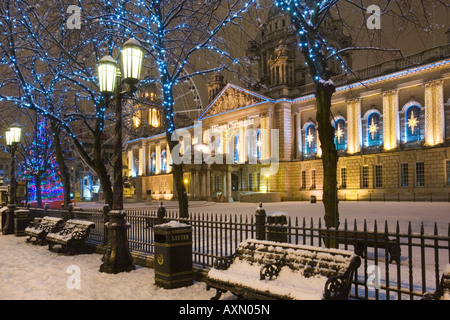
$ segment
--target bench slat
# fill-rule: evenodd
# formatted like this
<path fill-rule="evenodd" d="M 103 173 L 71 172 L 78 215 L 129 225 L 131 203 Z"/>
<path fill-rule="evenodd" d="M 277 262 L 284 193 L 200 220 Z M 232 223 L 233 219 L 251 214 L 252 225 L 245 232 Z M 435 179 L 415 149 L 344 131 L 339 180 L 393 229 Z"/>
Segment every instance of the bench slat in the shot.
<path fill-rule="evenodd" d="M 219 269 L 214 268 L 209 271 L 207 278 L 207 288 L 216 288 L 218 292 L 217 297 L 224 291 L 229 291 L 239 295 L 244 293 L 253 298 L 295 299 L 340 298 L 348 298 L 351 277 L 360 264 L 360 258 L 351 252 L 346 250 L 332 249 L 249 239 L 240 243 L 235 253 L 229 263 L 225 264 L 221 263 L 215 265 L 220 265 Z M 317 285 L 313 290 L 307 289 L 313 282 Z M 336 277 L 342 277 L 343 281 L 332 281 Z M 266 275 L 275 280 L 258 280 L 265 279 Z M 273 272 L 278 275 L 273 278 Z"/>

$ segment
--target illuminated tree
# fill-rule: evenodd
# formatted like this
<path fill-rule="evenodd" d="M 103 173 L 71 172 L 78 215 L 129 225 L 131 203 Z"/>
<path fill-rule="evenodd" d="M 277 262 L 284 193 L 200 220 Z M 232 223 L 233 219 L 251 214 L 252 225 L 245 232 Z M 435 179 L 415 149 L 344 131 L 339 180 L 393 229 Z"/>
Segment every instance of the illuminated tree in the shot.
<path fill-rule="evenodd" d="M 135 38 L 144 46 L 147 54 L 148 70 L 148 76 L 140 82 L 144 84 L 156 81 L 161 87 L 162 106 L 164 111 L 164 124 L 166 137 L 171 151 L 179 141 L 172 141 L 172 135 L 176 128 L 174 117 L 174 88 L 182 81 L 191 77 L 224 70 L 233 65 L 238 64 L 238 60 L 232 57 L 223 36 L 224 28 L 233 25 L 238 25 L 243 15 L 255 1 L 241 1 L 237 0 L 217 1 L 197 1 L 191 0 L 173 1 L 145 0 L 140 2 L 130 1 L 105 1 L 106 14 L 102 14 L 98 17 L 91 16 L 91 19 L 100 19 L 102 25 L 113 26 L 116 39 L 123 41 L 129 38 Z M 188 217 L 188 206 L 187 195 L 183 181 L 183 164 L 173 163 L 172 168 L 173 178 L 175 183 L 181 216 Z"/>
<path fill-rule="evenodd" d="M 332 123 L 331 100 L 337 85 L 333 82 L 331 71 L 336 64 L 341 67 L 342 74 L 347 75 L 347 83 L 360 80 L 352 70 L 352 66 L 347 59 L 346 55 L 354 51 L 362 52 L 366 55 L 372 55 L 377 52 L 402 54 L 400 50 L 391 44 L 405 36 L 404 29 L 411 28 L 417 40 L 424 41 L 421 37 L 428 28 L 436 29 L 430 18 L 430 11 L 439 7 L 448 8 L 448 4 L 440 1 L 417 0 L 413 1 L 378 1 L 377 5 L 366 7 L 360 2 L 337 0 L 275 0 L 273 4 L 288 13 L 297 32 L 299 40 L 299 47 L 315 86 L 316 114 L 320 144 L 322 151 L 323 177 L 323 202 L 325 210 L 325 221 L 327 228 L 337 228 L 339 224 L 339 216 L 337 190 L 337 170 L 338 156 L 335 143 L 335 129 Z M 352 43 L 345 41 L 344 32 L 352 37 Z M 340 28 L 333 27 L 331 22 L 335 21 L 340 24 Z M 390 34 L 386 29 L 393 29 L 395 34 Z M 386 22 L 390 24 L 388 28 L 382 29 Z"/>

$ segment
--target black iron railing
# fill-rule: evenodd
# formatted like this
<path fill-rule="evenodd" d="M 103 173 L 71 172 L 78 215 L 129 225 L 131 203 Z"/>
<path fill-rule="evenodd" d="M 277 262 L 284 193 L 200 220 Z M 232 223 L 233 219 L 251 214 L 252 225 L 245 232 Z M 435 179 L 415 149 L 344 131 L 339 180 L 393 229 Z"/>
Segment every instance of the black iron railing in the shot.
<path fill-rule="evenodd" d="M 371 223 L 354 221 L 351 225 L 345 220 L 337 231 L 326 229 L 321 220 L 291 218 L 287 217 L 284 222 L 270 223 L 265 222 L 263 228 L 266 232 L 262 236 L 268 239 L 305 245 L 320 246 L 330 245 L 347 250 L 359 249 L 358 253 L 362 258 L 362 264 L 355 276 L 351 297 L 359 299 L 391 300 L 418 299 L 427 291 L 434 291 L 437 287 L 445 266 L 450 263 L 450 223 L 441 223 L 412 225 L 411 222 L 401 226 L 398 222 L 392 227 L 386 222 L 381 225 L 375 220 Z M 254 214 L 242 215 L 199 213 L 191 213 L 189 218 L 180 218 L 177 211 L 167 211 L 162 222 L 174 220 L 192 225 L 193 251 L 193 261 L 196 266 L 207 269 L 211 267 L 218 257 L 231 255 L 242 241 L 251 238 L 260 238 L 262 234 L 257 234 L 256 219 Z M 130 250 L 149 255 L 154 253 L 153 238 L 153 228 L 149 221 L 156 221 L 157 211 L 139 210 L 127 210 L 126 219 L 131 226 L 128 232 Z M 91 232 L 89 241 L 102 244 L 105 238 L 105 214 L 104 210 L 92 211 L 75 210 L 71 212 L 55 210 L 47 210 L 45 214 L 55 216 L 62 214 L 70 215 L 74 218 L 87 219 L 95 222 L 96 227 Z M 396 259 L 392 259 L 397 249 L 399 255 Z M 45 213 L 40 212 L 39 217 Z"/>

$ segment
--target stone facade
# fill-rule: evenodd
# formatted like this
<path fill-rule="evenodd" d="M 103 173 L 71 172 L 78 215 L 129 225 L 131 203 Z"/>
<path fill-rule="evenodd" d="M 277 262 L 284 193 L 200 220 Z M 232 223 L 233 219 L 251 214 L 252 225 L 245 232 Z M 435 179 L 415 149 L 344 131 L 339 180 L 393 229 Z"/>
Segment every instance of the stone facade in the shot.
<path fill-rule="evenodd" d="M 383 65 L 356 72 L 366 78 L 347 84 L 341 76 L 334 77 L 336 89 L 332 102 L 333 124 L 336 130 L 336 145 L 339 153 L 338 174 L 339 199 L 347 200 L 449 200 L 450 194 L 450 58 L 450 46 L 436 48 L 439 59 L 425 60 L 419 65 L 406 65 L 401 61 L 390 62 L 390 73 L 384 72 Z M 318 138 L 313 87 L 308 83 L 299 89 L 304 93 L 295 98 L 274 98 L 228 83 L 219 92 L 194 125 L 180 129 L 180 148 L 185 170 L 185 183 L 191 198 L 220 201 L 239 201 L 241 195 L 254 192 L 275 193 L 283 200 L 309 200 L 312 194 L 321 199 L 323 178 L 320 142 Z M 134 181 L 139 198 L 168 199 L 175 198 L 170 165 L 173 158 L 165 140 L 165 134 L 160 134 L 127 142 L 127 173 Z M 207 146 L 208 152 L 198 154 L 193 151 L 200 145 Z"/>

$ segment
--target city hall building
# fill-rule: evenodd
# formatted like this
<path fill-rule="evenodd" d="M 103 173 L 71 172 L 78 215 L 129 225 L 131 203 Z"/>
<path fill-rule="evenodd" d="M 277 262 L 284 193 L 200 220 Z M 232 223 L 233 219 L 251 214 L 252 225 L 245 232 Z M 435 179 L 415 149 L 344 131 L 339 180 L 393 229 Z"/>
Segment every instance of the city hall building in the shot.
<path fill-rule="evenodd" d="M 261 44 L 250 43 L 248 55 L 256 58 L 260 82 L 259 91 L 224 82 L 221 75 L 216 74 L 208 85 L 209 103 L 199 117 L 179 129 L 179 149 L 169 150 L 163 128 L 156 134 L 127 141 L 124 157 L 125 174 L 129 177 L 138 198 L 167 200 L 176 199 L 171 171 L 171 165 L 175 159 L 184 163 L 184 182 L 190 199 L 217 201 L 250 201 L 309 200 L 312 195 L 321 200 L 323 177 L 320 142 L 318 138 L 314 84 L 310 82 L 300 54 L 286 32 L 286 23 L 279 15 L 269 18 L 260 34 L 267 40 Z M 339 154 L 338 171 L 338 192 L 340 200 L 450 201 L 450 44 L 426 50 L 404 59 L 391 60 L 355 72 L 355 76 L 350 80 L 338 70 L 332 80 L 336 87 L 331 108 L 335 130 L 335 144 Z M 154 107 L 138 114 L 150 122 L 161 124 Z M 285 41 L 279 42 L 281 29 Z"/>

